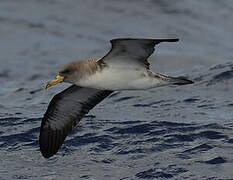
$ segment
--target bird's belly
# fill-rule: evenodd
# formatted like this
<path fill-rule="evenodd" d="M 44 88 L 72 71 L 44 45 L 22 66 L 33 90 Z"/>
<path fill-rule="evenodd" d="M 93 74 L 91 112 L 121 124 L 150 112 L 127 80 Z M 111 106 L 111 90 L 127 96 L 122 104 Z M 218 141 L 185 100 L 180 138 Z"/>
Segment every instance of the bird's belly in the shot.
<path fill-rule="evenodd" d="M 126 70 L 118 69 L 108 69 L 100 72 L 98 72 L 91 76 L 78 82 L 77 85 L 84 87 L 88 87 L 93 88 L 107 90 L 121 90 L 140 89 L 144 89 L 151 88 L 151 79 L 145 76 L 146 72 L 147 71 L 139 71 L 132 69 L 124 69 Z"/>

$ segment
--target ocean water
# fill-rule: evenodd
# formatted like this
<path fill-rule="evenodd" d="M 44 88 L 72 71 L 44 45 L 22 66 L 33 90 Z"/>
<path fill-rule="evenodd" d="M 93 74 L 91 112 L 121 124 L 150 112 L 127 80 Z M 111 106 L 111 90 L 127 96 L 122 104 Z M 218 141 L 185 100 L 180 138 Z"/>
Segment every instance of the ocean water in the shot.
<path fill-rule="evenodd" d="M 233 67 L 233 48 L 232 44 L 233 36 L 233 2 L 229 0 L 195 0 L 137 0 L 104 0 L 100 1 L 82 0 L 0 0 L 0 153 L 0 180 L 17 179 L 74 180 L 78 179 L 103 180 L 138 180 L 181 179 L 228 180 L 233 179 Z M 179 37 L 181 42 L 160 44 L 150 59 L 152 70 L 171 75 L 186 76 L 195 82 L 195 85 L 163 87 L 152 89 L 145 91 L 128 91 L 116 92 L 99 104 L 83 118 L 78 126 L 67 138 L 64 144 L 57 154 L 49 159 L 44 159 L 40 153 L 38 143 L 39 131 L 41 120 L 49 102 L 54 95 L 69 86 L 69 84 L 59 85 L 48 90 L 43 89 L 44 83 L 53 78 L 61 66 L 69 62 L 79 59 L 103 56 L 110 48 L 109 40 L 118 37 L 158 38 Z"/>

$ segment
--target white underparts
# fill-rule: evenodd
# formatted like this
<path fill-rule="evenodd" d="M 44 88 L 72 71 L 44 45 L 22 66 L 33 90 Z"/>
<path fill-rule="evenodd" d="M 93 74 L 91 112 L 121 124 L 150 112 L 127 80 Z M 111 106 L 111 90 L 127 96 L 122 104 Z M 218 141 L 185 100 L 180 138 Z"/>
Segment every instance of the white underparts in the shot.
<path fill-rule="evenodd" d="M 106 90 L 132 90 L 147 89 L 165 85 L 169 83 L 160 78 L 151 75 L 152 72 L 148 71 L 145 69 L 133 69 L 113 68 L 109 68 L 109 67 L 97 72 L 89 77 L 87 77 L 76 82 L 74 83 L 76 84 L 83 87 L 87 87 L 92 88 Z"/>

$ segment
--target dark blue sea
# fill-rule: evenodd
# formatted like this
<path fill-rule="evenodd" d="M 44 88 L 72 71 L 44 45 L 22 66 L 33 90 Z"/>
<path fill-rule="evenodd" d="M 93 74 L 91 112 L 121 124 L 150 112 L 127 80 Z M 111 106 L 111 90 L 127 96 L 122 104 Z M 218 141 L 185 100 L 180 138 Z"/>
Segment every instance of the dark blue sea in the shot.
<path fill-rule="evenodd" d="M 229 180 L 233 178 L 233 1 L 229 0 L 105 0 L 98 1 L 89 0 L 0 0 L 0 180 L 22 179 L 27 180 L 166 180 Z M 142 91 L 128 91 L 116 92 L 99 104 L 84 117 L 76 128 L 68 137 L 62 147 L 56 155 L 49 159 L 43 158 L 39 150 L 38 139 L 41 120 L 51 98 L 57 93 L 69 86 L 69 84 L 60 85 L 45 91 L 42 85 L 55 77 L 60 67 L 69 62 L 85 58 L 101 57 L 107 53 L 110 48 L 109 40 L 117 37 L 150 38 L 180 38 L 179 43 L 164 43 L 159 45 L 150 59 L 152 70 L 174 76 L 185 76 L 194 81 L 194 85 L 163 87 Z"/>

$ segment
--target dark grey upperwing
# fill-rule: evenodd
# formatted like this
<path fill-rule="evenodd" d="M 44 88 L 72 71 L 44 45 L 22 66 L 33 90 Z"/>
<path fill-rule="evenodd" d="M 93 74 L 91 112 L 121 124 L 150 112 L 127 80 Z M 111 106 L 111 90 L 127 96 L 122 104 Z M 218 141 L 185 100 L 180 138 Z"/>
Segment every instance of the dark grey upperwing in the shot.
<path fill-rule="evenodd" d="M 40 150 L 42 154 L 46 159 L 54 155 L 58 150 L 62 144 L 68 134 L 78 123 L 85 114 L 89 112 L 89 110 L 96 106 L 100 102 L 105 98 L 112 93 L 112 91 L 92 89 L 93 88 L 84 88 L 73 85 L 68 88 L 54 96 L 50 103 L 46 112 L 42 120 L 40 131 L 39 143 L 40 145 Z"/>
<path fill-rule="evenodd" d="M 102 60 L 108 64 L 110 63 L 111 65 L 118 66 L 134 66 L 143 67 L 147 69 L 149 69 L 149 65 L 150 65 L 147 59 L 154 51 L 154 46 L 162 42 L 175 42 L 179 40 L 180 39 L 135 39 L 125 38 L 121 38 L 119 39 L 113 39 L 110 41 L 112 46 L 111 50 L 103 57 L 100 61 Z"/>

